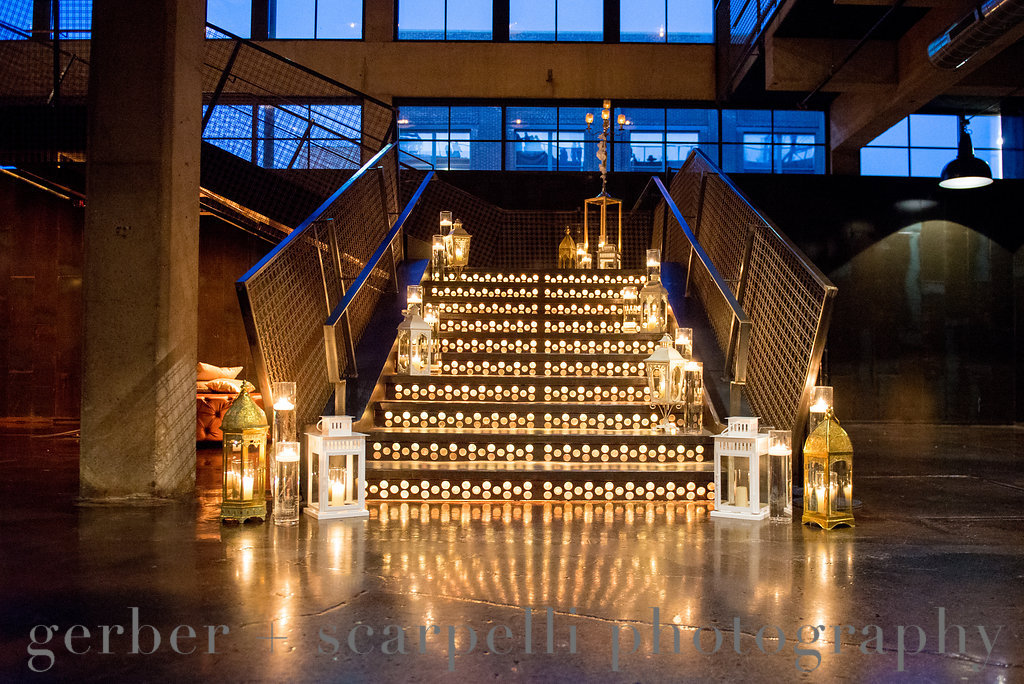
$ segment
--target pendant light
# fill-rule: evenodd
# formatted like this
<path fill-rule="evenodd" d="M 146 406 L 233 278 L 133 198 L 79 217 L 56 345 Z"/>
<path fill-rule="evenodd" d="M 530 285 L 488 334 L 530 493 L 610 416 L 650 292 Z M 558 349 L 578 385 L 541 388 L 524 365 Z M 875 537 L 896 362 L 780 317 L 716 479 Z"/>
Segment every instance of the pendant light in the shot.
<path fill-rule="evenodd" d="M 942 171 L 939 185 L 944 188 L 957 189 L 965 189 L 981 187 L 993 183 L 990 167 L 986 162 L 974 156 L 972 142 L 967 127 L 968 119 L 962 114 L 959 118 L 959 132 L 957 157 L 946 165 Z"/>

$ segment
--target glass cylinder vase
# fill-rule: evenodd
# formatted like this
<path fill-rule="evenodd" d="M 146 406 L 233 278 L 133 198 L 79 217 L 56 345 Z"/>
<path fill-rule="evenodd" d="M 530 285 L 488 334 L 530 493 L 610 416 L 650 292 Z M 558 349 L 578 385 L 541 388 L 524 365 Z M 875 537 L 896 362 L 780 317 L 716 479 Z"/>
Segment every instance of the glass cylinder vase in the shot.
<path fill-rule="evenodd" d="M 272 438 L 275 445 L 285 441 L 293 442 L 297 440 L 295 409 L 296 405 L 296 382 L 273 382 L 272 387 L 274 416 Z"/>
<path fill-rule="evenodd" d="M 695 361 L 687 361 L 684 366 L 684 432 L 691 434 L 703 432 L 703 363 Z"/>
<path fill-rule="evenodd" d="M 786 520 L 792 518 L 792 459 L 791 432 L 784 430 L 770 430 L 768 455 L 769 467 L 769 514 L 772 519 Z"/>
<path fill-rule="evenodd" d="M 298 524 L 300 503 L 299 480 L 299 441 L 283 441 L 276 443 L 273 474 L 273 518 L 276 525 L 288 526 Z"/>

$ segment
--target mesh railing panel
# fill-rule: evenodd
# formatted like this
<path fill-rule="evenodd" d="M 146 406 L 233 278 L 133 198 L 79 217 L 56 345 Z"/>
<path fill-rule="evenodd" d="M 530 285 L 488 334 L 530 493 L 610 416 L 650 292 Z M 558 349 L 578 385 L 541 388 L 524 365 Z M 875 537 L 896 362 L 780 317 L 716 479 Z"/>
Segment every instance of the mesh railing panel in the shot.
<path fill-rule="evenodd" d="M 505 210 L 441 180 L 435 178 L 427 187 L 405 225 L 410 236 L 429 243 L 433 234 L 437 233 L 439 212 L 443 210 L 453 211 L 454 217 L 462 220 L 465 228 L 473 237 L 470 252 L 470 266 L 496 268 L 548 268 L 556 266 L 559 242 L 563 239 L 566 225 L 582 231 L 582 199 L 580 211 L 545 211 Z M 642 268 L 652 232 L 652 211 L 623 212 L 623 268 Z M 419 183 L 403 184 L 403 193 L 411 195 Z M 421 179 L 423 171 L 403 174 L 403 180 L 417 173 Z M 592 228 L 592 238 L 596 239 L 597 230 Z M 617 239 L 617 228 L 611 238 Z"/>
<path fill-rule="evenodd" d="M 237 284 L 262 391 L 267 392 L 274 381 L 296 381 L 300 427 L 315 421 L 332 394 L 324 345 L 324 325 L 331 311 L 339 304 L 348 284 L 357 276 L 391 228 L 397 203 L 396 148 L 392 148 L 354 176 L 342 192 L 316 215 L 307 220 Z M 356 296 L 347 314 L 355 343 L 367 326 L 381 293 L 393 283 L 393 259 L 385 258 Z M 344 373 L 348 366 L 344 356 L 339 360 Z M 347 342 L 339 340 L 338 349 L 345 350 Z"/>
<path fill-rule="evenodd" d="M 670 194 L 683 214 L 700 215 L 698 238 L 716 269 L 728 280 L 733 293 L 738 291 L 746 242 L 752 232 L 752 241 L 740 305 L 752 324 L 746 359 L 746 393 L 753 411 L 767 423 L 781 429 L 801 428 L 800 414 L 819 367 L 836 288 L 736 190 L 721 171 L 702 155 L 694 153 L 672 180 Z M 701 301 L 721 349 L 727 353 L 733 314 L 705 269 L 695 265 L 690 276 L 690 289 Z M 670 216 L 663 259 L 687 264 L 691 247 L 675 219 Z M 663 201 L 656 211 L 664 211 Z"/>

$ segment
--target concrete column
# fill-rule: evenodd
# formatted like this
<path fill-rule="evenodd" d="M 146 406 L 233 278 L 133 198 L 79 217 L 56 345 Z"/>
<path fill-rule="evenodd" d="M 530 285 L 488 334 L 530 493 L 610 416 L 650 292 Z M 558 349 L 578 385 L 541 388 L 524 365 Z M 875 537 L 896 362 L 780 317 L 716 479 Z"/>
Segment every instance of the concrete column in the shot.
<path fill-rule="evenodd" d="M 84 319 L 80 489 L 84 498 L 112 499 L 125 496 L 184 497 L 195 488 L 195 372 L 197 339 L 200 124 L 202 115 L 200 67 L 203 47 L 205 0 L 112 0 L 94 5 L 88 124 L 87 204 L 83 272 Z"/>

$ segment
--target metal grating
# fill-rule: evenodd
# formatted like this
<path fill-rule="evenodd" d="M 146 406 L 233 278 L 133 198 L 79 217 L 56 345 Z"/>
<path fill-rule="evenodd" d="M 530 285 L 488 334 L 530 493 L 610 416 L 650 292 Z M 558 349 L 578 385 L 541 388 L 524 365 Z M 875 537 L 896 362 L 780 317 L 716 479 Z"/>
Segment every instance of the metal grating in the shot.
<path fill-rule="evenodd" d="M 582 198 L 580 211 L 527 211 L 502 209 L 450 184 L 435 178 L 429 185 L 417 204 L 407 223 L 409 236 L 429 243 L 438 228 L 439 211 L 451 210 L 473 237 L 470 255 L 470 266 L 484 268 L 538 268 L 553 267 L 557 260 L 557 249 L 567 226 L 582 233 Z M 653 212 L 637 210 L 623 213 L 623 268 L 642 268 L 646 248 L 651 242 Z M 415 182 L 403 187 L 403 197 L 415 190 Z M 409 172 L 402 177 L 422 177 L 425 172 Z M 592 239 L 596 239 L 596 230 L 592 229 Z"/>
<path fill-rule="evenodd" d="M 752 205 L 714 164 L 698 151 L 693 153 L 671 182 L 671 195 L 683 214 L 694 215 L 698 240 L 737 297 L 752 326 L 746 361 L 746 392 L 753 411 L 776 428 L 803 430 L 809 393 L 818 374 L 836 289 L 828 279 Z M 693 267 L 689 285 L 702 302 L 720 346 L 727 353 L 733 316 L 705 270 Z M 670 216 L 664 252 L 666 260 L 688 263 L 691 248 L 677 223 Z M 743 264 L 748 237 L 750 241 L 749 260 Z M 663 201 L 657 211 L 665 211 Z"/>
<path fill-rule="evenodd" d="M 329 381 L 324 344 L 324 322 L 390 229 L 397 213 L 397 191 L 396 148 L 390 145 L 355 174 L 338 193 L 294 231 L 238 282 L 239 296 L 256 366 L 260 389 L 267 397 L 272 382 L 288 380 L 297 382 L 299 426 L 315 423 L 331 396 L 333 387 Z M 353 337 L 357 341 L 368 323 L 381 293 L 394 283 L 393 260 L 385 258 L 356 296 L 348 314 Z"/>

